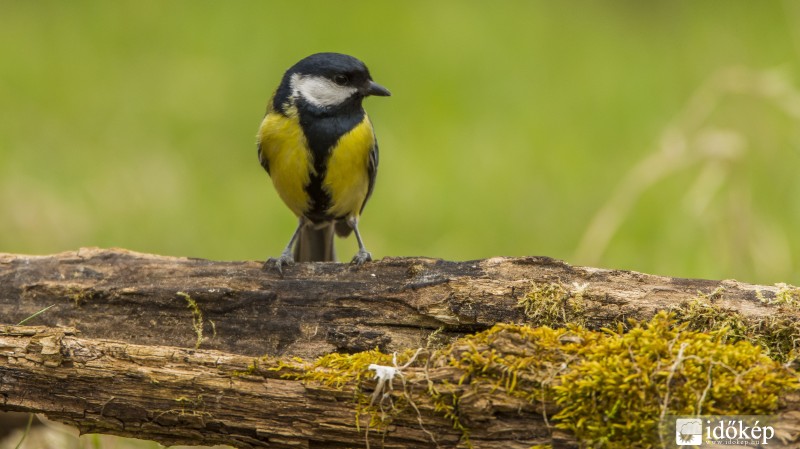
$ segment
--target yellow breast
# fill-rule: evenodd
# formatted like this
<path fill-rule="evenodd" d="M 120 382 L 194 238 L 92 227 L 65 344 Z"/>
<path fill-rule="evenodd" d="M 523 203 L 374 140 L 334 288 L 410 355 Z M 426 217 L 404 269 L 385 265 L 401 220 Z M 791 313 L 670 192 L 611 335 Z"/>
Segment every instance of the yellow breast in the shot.
<path fill-rule="evenodd" d="M 309 182 L 310 176 L 315 173 L 305 136 L 300 125 L 296 110 L 291 110 L 286 116 L 273 112 L 268 113 L 262 122 L 258 136 L 261 146 L 261 157 L 269 161 L 270 175 L 276 190 L 281 198 L 296 216 L 300 217 L 308 207 L 310 199 L 304 188 Z"/>
<path fill-rule="evenodd" d="M 366 198 L 369 184 L 368 171 L 369 155 L 375 145 L 375 139 L 373 129 L 369 118 L 365 115 L 363 120 L 351 130 L 340 138 L 331 153 L 323 183 L 323 187 L 331 198 L 331 204 L 328 210 L 329 214 L 336 217 L 352 216 L 357 217 Z"/>

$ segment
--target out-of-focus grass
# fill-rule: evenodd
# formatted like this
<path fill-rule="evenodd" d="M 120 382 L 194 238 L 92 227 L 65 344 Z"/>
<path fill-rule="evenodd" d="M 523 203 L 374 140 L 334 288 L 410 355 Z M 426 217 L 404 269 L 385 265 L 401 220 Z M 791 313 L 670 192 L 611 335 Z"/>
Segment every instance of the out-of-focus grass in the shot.
<path fill-rule="evenodd" d="M 111 435 L 89 434 L 79 436 L 78 430 L 62 424 L 45 419 L 38 415 L 34 419 L 35 424 L 26 435 L 23 429 L 17 430 L 5 438 L 0 438 L 0 449 L 47 449 L 51 448 L 68 449 L 160 449 L 166 447 L 156 442 L 131 438 L 124 438 Z M 196 448 L 200 446 L 170 446 L 171 449 L 188 449 Z M 228 449 L 232 447 L 219 445 L 214 447 L 209 446 L 208 449 Z"/>
<path fill-rule="evenodd" d="M 800 209 L 800 125 L 771 100 L 747 92 L 727 94 L 700 127 L 737 135 L 747 150 L 720 166 L 724 180 L 713 190 L 698 180 L 705 166 L 697 164 L 678 170 L 644 190 L 624 216 L 608 243 L 592 258 L 577 250 L 593 216 L 609 201 L 625 174 L 659 148 L 663 135 L 700 87 L 729 66 L 757 72 L 780 69 L 789 85 L 799 85 L 800 11 L 789 2 L 734 0 L 726 2 L 688 1 L 671 2 L 421 1 L 393 2 L 212 2 L 208 1 L 70 2 L 2 2 L 0 12 L 0 252 L 49 253 L 85 246 L 119 246 L 141 251 L 222 259 L 261 259 L 279 253 L 294 227 L 294 217 L 281 203 L 256 160 L 254 137 L 267 100 L 285 69 L 301 57 L 317 51 L 341 51 L 361 57 L 394 96 L 366 100 L 383 150 L 378 185 L 362 221 L 362 232 L 374 256 L 409 255 L 469 259 L 500 255 L 547 255 L 573 262 L 685 276 L 799 283 Z M 343 243 L 339 255 L 346 261 L 355 249 L 354 241 Z M 710 196 L 700 209 L 693 198 L 705 192 Z"/>

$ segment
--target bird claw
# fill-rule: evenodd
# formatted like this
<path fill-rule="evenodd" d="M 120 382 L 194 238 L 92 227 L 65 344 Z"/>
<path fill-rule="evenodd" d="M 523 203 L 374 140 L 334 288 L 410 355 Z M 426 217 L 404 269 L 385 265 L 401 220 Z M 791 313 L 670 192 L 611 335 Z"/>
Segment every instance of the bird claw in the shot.
<path fill-rule="evenodd" d="M 294 259 L 291 253 L 283 253 L 280 257 L 276 258 L 269 258 L 263 265 L 262 269 L 267 271 L 273 268 L 277 270 L 279 274 L 283 275 L 282 268 L 284 266 L 289 266 L 295 264 Z"/>
<path fill-rule="evenodd" d="M 351 263 L 357 266 L 359 266 L 367 262 L 372 260 L 372 256 L 368 251 L 361 249 L 356 254 L 352 259 Z"/>

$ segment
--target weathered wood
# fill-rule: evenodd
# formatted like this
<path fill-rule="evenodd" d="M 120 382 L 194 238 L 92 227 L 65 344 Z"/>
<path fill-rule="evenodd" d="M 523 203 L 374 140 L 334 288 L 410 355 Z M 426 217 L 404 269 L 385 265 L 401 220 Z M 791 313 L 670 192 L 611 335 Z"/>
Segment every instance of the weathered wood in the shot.
<path fill-rule="evenodd" d="M 476 449 L 524 449 L 548 443 L 554 449 L 576 449 L 582 445 L 571 434 L 553 427 L 546 421 L 560 410 L 551 402 L 528 401 L 512 394 L 505 384 L 461 382 L 468 373 L 464 365 L 452 366 L 446 353 L 427 353 L 428 358 L 406 367 L 392 382 L 394 389 L 382 389 L 391 399 L 378 399 L 389 418 L 386 428 L 369 427 L 371 413 L 379 413 L 380 407 L 368 408 L 369 398 L 378 384 L 366 376 L 341 388 L 314 381 L 296 380 L 308 365 L 286 368 L 281 359 L 257 358 L 209 350 L 139 345 L 80 337 L 74 329 L 0 325 L 0 410 L 36 412 L 79 428 L 82 433 L 105 433 L 155 440 L 165 444 L 225 444 L 240 448 L 354 448 L 379 447 L 393 449 L 418 448 L 465 448 L 471 446 Z M 456 341 L 449 354 L 485 354 L 500 358 L 537 356 L 539 349 L 513 332 L 500 331 L 491 342 Z M 779 419 L 773 423 L 780 438 L 770 441 L 770 447 L 797 448 L 800 425 L 800 395 L 792 393 L 783 398 Z M 460 424 L 468 429 L 468 436 L 439 410 L 430 393 L 435 390 L 458 399 L 456 410 Z M 559 378 L 545 371 L 527 371 L 518 378 L 517 388 L 527 388 L 547 378 L 550 386 L 559 385 Z M 356 388 L 360 388 L 361 410 L 358 427 Z M 554 363 L 549 369 L 562 370 L 561 363 Z M 561 344 L 572 345 L 574 340 L 564 339 Z"/>
<path fill-rule="evenodd" d="M 754 285 L 737 282 L 682 279 L 570 265 L 550 258 L 496 258 L 466 263 L 414 258 L 386 259 L 357 267 L 331 263 L 299 264 L 284 270 L 284 276 L 262 270 L 259 262 L 223 262 L 142 254 L 121 250 L 84 249 L 50 256 L 0 255 L 0 410 L 43 412 L 49 417 L 79 427 L 83 433 L 100 432 L 157 440 L 166 444 L 230 444 L 237 447 L 312 448 L 366 447 L 368 415 L 360 416 L 361 428 L 357 428 L 353 385 L 342 390 L 284 377 L 276 356 L 300 356 L 311 358 L 334 352 L 354 352 L 377 348 L 386 351 L 423 347 L 442 336 L 453 337 L 489 328 L 497 322 L 538 324 L 518 301 L 539 288 L 555 285 L 572 295 L 581 295 L 581 320 L 590 328 L 601 328 L 629 318 L 647 320 L 660 310 L 678 306 L 700 295 L 720 309 L 732 310 L 755 322 L 777 314 L 797 320 L 798 308 L 767 304 L 787 287 Z M 408 385 L 391 393 L 395 404 L 412 397 L 416 407 L 404 407 L 393 418 L 385 436 L 373 429 L 370 438 L 375 448 L 465 447 L 463 435 L 432 401 L 429 387 L 448 389 L 459 398 L 458 418 L 470 428 L 471 443 L 478 448 L 525 448 L 538 444 L 550 444 L 555 448 L 578 447 L 573 436 L 550 428 L 543 417 L 558 412 L 553 404 L 530 404 L 493 385 L 458 385 L 464 372 L 436 359 L 424 368 L 415 365 L 404 370 Z M 800 397 L 784 397 L 781 413 L 789 428 L 800 429 Z M 54 306 L 29 321 L 39 328 L 13 325 L 50 306 Z M 508 340 L 493 351 L 518 351 L 517 342 Z M 376 384 L 368 379 L 360 384 L 368 393 Z"/>
<path fill-rule="evenodd" d="M 440 413 L 435 413 L 428 394 L 429 380 L 440 387 L 447 380 L 454 386 L 463 372 L 440 363 L 427 369 L 416 367 L 403 370 L 408 384 L 404 391 L 399 378 L 394 381 L 393 399 L 397 403 L 405 393 L 415 401 L 416 409 L 407 406 L 393 418 L 388 436 L 374 430 L 367 436 L 368 413 L 361 416 L 361 429 L 356 429 L 354 388 L 339 389 L 282 378 L 276 359 L 259 359 L 255 368 L 254 358 L 217 351 L 141 345 L 81 338 L 71 329 L 0 326 L 0 395 L 5 399 L 0 409 L 44 413 L 50 418 L 76 426 L 84 433 L 107 433 L 156 440 L 165 444 L 226 444 L 238 447 L 303 448 L 365 448 L 369 437 L 374 447 L 398 448 L 463 447 L 462 432 Z M 533 445 L 553 442 L 540 408 L 493 390 L 491 403 L 483 400 L 488 392 L 466 392 L 469 386 L 456 387 L 464 397 L 458 406 L 464 423 L 481 423 L 469 435 L 476 448 L 527 448 Z M 572 447 L 575 442 L 567 437 L 556 447 Z M 363 383 L 367 395 L 376 382 L 367 380 Z"/>
<path fill-rule="evenodd" d="M 529 321 L 517 301 L 538 284 L 554 283 L 583 290 L 585 325 L 598 328 L 629 318 L 648 319 L 657 311 L 723 288 L 725 293 L 714 298 L 717 305 L 756 319 L 776 314 L 776 307 L 763 304 L 758 297 L 773 298 L 780 288 L 738 282 L 672 278 L 625 271 L 572 266 L 546 257 L 502 258 L 463 262 L 415 258 L 387 258 L 358 268 L 348 264 L 305 263 L 286 268 L 283 276 L 262 270 L 260 262 L 224 262 L 143 254 L 118 249 L 108 250 L 89 248 L 47 256 L 0 254 L 0 323 L 15 324 L 47 306 L 55 305 L 29 323 L 51 326 L 70 326 L 79 329 L 86 338 L 110 339 L 145 345 L 193 347 L 201 340 L 200 347 L 245 355 L 293 355 L 313 357 L 332 352 L 354 352 L 377 347 L 385 351 L 424 346 L 431 333 L 450 337 L 485 329 L 498 322 L 519 323 Z M 191 299 L 197 307 L 188 307 Z"/>

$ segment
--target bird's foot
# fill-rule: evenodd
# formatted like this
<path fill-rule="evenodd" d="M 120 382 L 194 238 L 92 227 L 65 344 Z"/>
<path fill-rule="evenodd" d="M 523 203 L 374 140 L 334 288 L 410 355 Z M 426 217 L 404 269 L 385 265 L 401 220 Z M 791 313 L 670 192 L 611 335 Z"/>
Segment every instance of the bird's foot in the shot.
<path fill-rule="evenodd" d="M 359 266 L 367 262 L 372 260 L 372 257 L 370 253 L 364 249 L 360 249 L 352 259 L 351 263 Z"/>
<path fill-rule="evenodd" d="M 262 269 L 266 271 L 274 268 L 282 275 L 282 270 L 283 266 L 288 266 L 294 264 L 294 258 L 291 252 L 284 251 L 279 258 L 269 258 L 263 265 Z"/>

